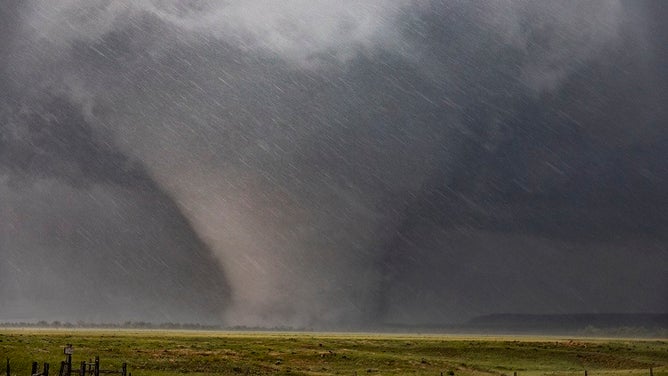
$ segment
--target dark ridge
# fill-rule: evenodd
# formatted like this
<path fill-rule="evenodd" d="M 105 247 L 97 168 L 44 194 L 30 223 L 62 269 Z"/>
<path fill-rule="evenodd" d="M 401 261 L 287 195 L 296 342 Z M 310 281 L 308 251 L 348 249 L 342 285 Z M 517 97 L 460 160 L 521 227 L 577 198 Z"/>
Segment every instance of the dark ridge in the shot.
<path fill-rule="evenodd" d="M 581 330 L 591 327 L 602 329 L 629 327 L 652 329 L 668 329 L 668 313 L 585 313 L 583 314 L 495 314 L 479 316 L 468 321 L 463 327 L 468 328 L 482 330 L 538 331 L 564 331 Z"/>

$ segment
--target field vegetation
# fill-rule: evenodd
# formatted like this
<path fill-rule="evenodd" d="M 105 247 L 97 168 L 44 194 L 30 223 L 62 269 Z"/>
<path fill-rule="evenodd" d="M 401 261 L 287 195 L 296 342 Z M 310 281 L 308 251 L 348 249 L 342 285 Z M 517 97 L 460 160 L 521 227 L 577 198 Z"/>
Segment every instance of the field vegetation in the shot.
<path fill-rule="evenodd" d="M 410 335 L 297 333 L 257 333 L 235 332 L 50 329 L 0 329 L 0 357 L 11 359 L 11 376 L 29 376 L 32 361 L 51 363 L 51 376 L 57 375 L 59 364 L 64 359 L 63 348 L 67 343 L 74 346 L 73 366 L 100 355 L 102 369 L 120 369 L 122 363 L 127 361 L 129 370 L 134 376 L 209 375 L 446 375 L 452 376 L 495 375 L 521 376 L 538 375 L 584 375 L 585 369 L 589 376 L 633 376 L 648 375 L 652 367 L 654 376 L 668 376 L 668 340 L 601 339 L 571 339 L 552 337 L 509 337 Z"/>

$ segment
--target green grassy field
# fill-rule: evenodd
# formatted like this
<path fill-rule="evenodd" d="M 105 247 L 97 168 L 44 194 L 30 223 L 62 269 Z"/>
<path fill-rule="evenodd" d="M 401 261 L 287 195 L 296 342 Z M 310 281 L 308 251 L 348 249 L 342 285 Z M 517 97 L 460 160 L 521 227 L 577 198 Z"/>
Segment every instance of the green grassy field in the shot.
<path fill-rule="evenodd" d="M 122 363 L 127 361 L 129 371 L 135 376 L 149 375 L 166 376 L 187 373 L 191 375 L 365 375 L 470 375 L 512 375 L 516 371 L 518 376 L 539 375 L 583 375 L 586 369 L 589 376 L 604 375 L 648 375 L 651 366 L 655 376 L 668 376 L 668 342 L 664 340 L 570 339 L 551 337 L 475 337 L 453 336 L 295 333 L 252 333 L 103 330 L 72 330 L 0 329 L 0 357 L 11 359 L 12 376 L 29 376 L 31 361 L 51 363 L 51 375 L 57 375 L 64 345 L 70 342 L 74 347 L 73 363 L 75 370 L 81 361 L 100 356 L 102 369 L 120 369 Z"/>

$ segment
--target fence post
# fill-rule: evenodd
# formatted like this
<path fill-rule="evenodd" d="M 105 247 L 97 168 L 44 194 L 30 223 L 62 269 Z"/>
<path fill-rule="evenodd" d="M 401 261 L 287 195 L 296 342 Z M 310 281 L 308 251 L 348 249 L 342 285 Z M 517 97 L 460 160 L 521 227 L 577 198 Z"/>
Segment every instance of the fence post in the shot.
<path fill-rule="evenodd" d="M 587 370 L 584 371 L 584 376 L 587 376 Z"/>
<path fill-rule="evenodd" d="M 61 361 L 59 373 L 59 376 L 64 376 L 63 373 L 64 375 L 65 367 L 65 361 Z"/>
<path fill-rule="evenodd" d="M 96 356 L 95 359 L 95 375 L 93 376 L 99 376 L 100 372 L 100 363 L 99 356 Z"/>
<path fill-rule="evenodd" d="M 649 370 L 650 371 L 649 374 L 651 376 L 653 376 L 653 369 L 651 366 Z"/>
<path fill-rule="evenodd" d="M 122 365 L 122 376 L 127 376 L 127 365 L 128 364 L 124 363 Z"/>
<path fill-rule="evenodd" d="M 38 364 L 38 363 L 33 361 L 32 364 L 31 371 L 31 375 L 33 375 L 37 374 Z"/>
<path fill-rule="evenodd" d="M 80 368 L 80 375 L 78 376 L 85 376 L 86 372 L 86 363 L 85 361 L 81 361 Z"/>
<path fill-rule="evenodd" d="M 6 367 L 6 376 L 11 376 L 10 362 L 9 358 L 7 358 Z"/>
<path fill-rule="evenodd" d="M 44 363 L 43 366 L 43 376 L 49 376 L 49 371 L 50 367 L 49 363 Z"/>
<path fill-rule="evenodd" d="M 71 376 L 72 366 L 72 354 L 70 353 L 68 354 L 67 355 L 67 376 Z M 72 345 L 70 344 L 66 345 L 71 349 Z"/>

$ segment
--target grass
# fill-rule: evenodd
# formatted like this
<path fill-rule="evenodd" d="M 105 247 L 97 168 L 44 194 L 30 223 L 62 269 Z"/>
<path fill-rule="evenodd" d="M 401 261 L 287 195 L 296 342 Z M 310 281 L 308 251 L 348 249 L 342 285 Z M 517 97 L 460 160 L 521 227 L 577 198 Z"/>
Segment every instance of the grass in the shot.
<path fill-rule="evenodd" d="M 589 375 L 626 376 L 649 375 L 649 368 L 653 366 L 654 376 L 668 376 L 668 342 L 661 340 L 580 339 L 572 340 L 547 337 L 466 337 L 357 334 L 200 332 L 108 330 L 68 330 L 0 329 L 0 358 L 11 358 L 12 376 L 29 376 L 31 361 L 51 363 L 51 375 L 57 375 L 64 345 L 70 343 L 74 345 L 73 368 L 77 369 L 80 362 L 100 356 L 102 369 L 120 369 L 122 363 L 127 361 L 129 371 L 136 376 L 167 376 L 188 374 L 194 376 L 221 375 L 441 375 L 469 376 L 496 375 L 511 375 L 515 372 L 520 376 L 547 375 L 583 375 L 586 369 Z"/>

